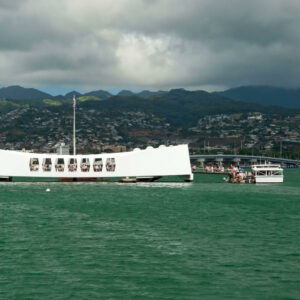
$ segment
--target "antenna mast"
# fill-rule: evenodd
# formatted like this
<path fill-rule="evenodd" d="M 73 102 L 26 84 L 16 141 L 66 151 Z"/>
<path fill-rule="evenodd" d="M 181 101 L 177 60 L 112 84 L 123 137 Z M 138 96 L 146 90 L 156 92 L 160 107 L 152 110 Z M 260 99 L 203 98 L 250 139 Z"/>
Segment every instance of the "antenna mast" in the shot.
<path fill-rule="evenodd" d="M 75 157 L 76 153 L 76 98 L 74 94 L 73 96 L 73 154 Z"/>

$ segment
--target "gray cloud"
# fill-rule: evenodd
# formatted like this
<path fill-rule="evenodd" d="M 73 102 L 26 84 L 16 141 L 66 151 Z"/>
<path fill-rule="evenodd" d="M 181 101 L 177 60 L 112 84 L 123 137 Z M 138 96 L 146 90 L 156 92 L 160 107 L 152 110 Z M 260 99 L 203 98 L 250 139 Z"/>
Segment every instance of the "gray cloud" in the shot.
<path fill-rule="evenodd" d="M 156 89 L 178 87 L 197 88 L 206 87 L 215 88 L 236 86 L 246 84 L 265 84 L 292 87 L 299 87 L 298 79 L 300 75 L 299 59 L 300 31 L 300 2 L 292 0 L 224 0 L 126 0 L 120 1 L 100 0 L 53 0 L 49 0 L 0 1 L 0 84 L 4 86 L 14 84 L 38 87 L 42 86 L 52 88 L 56 86 L 81 89 L 107 88 L 111 89 L 124 87 L 138 89 L 148 88 Z"/>

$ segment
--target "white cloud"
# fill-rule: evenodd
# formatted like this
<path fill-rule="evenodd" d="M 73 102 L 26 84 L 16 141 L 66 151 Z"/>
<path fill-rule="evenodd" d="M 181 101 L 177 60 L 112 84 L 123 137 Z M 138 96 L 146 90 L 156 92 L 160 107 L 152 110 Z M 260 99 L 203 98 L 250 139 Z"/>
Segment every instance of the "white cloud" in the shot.
<path fill-rule="evenodd" d="M 139 85 L 155 85 L 158 81 L 161 85 L 161 82 L 165 83 L 174 71 L 176 71 L 176 63 L 172 46 L 174 42 L 167 36 L 156 37 L 156 38 L 133 34 L 129 34 L 123 36 L 120 40 L 118 47 L 116 50 L 116 55 L 119 60 L 120 73 L 126 77 L 129 82 L 131 81 L 135 82 Z"/>

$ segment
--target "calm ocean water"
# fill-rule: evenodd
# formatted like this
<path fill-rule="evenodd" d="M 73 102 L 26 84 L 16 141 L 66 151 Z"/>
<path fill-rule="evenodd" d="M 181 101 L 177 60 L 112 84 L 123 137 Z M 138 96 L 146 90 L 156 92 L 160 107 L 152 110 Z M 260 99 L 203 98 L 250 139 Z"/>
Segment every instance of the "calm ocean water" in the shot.
<path fill-rule="evenodd" d="M 300 299 L 300 170 L 285 170 L 285 183 L 278 185 L 233 185 L 222 182 L 222 175 L 197 175 L 195 183 L 151 183 L 129 184 L 105 183 L 0 183 L 0 299 Z M 44 192 L 49 186 L 51 193 Z"/>

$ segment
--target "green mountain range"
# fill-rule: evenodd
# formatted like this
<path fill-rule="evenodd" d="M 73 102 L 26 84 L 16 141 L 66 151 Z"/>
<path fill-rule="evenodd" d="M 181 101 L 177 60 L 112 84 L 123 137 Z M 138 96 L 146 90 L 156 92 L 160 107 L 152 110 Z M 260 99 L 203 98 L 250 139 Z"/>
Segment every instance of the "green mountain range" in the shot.
<path fill-rule="evenodd" d="M 179 89 L 168 91 L 151 91 L 145 90 L 137 93 L 127 90 L 123 90 L 118 93 L 117 96 L 126 97 L 137 97 L 145 99 L 153 98 L 164 99 L 162 98 L 168 99 L 175 96 L 175 93 L 184 100 L 193 97 L 200 97 L 203 101 L 203 98 L 224 100 L 225 98 L 238 101 L 245 102 L 254 103 L 262 105 L 272 105 L 290 108 L 300 108 L 300 89 L 288 89 L 276 87 L 264 86 L 243 86 L 240 87 L 229 89 L 222 92 L 208 93 L 201 91 L 188 91 L 183 89 Z M 76 91 L 70 92 L 64 95 L 53 96 L 49 94 L 33 88 L 24 88 L 20 86 L 10 86 L 6 87 L 0 88 L 0 99 L 20 102 L 24 104 L 43 105 L 45 104 L 45 99 L 52 99 L 60 102 L 60 104 L 68 103 L 70 99 L 72 99 L 74 94 L 77 98 L 84 97 L 81 99 L 90 100 L 104 100 L 116 97 L 115 96 L 104 90 L 91 91 L 83 94 Z M 46 105 L 50 105 L 55 102 L 46 101 Z M 215 95 L 209 98 L 208 94 Z"/>
<path fill-rule="evenodd" d="M 31 100 L 41 100 L 47 98 L 52 98 L 53 96 L 33 88 L 26 88 L 19 86 L 15 85 L 17 86 L 12 86 L 0 88 L 0 99 L 13 100 L 26 100 L 24 99 Z"/>
<path fill-rule="evenodd" d="M 287 90 L 276 88 L 256 87 L 247 87 L 234 89 L 219 93 L 211 93 L 204 91 L 188 91 L 184 89 L 173 89 L 167 92 L 162 91 L 156 92 L 144 91 L 136 94 L 126 90 L 121 91 L 118 95 L 113 95 L 108 92 L 101 90 L 88 92 L 83 94 L 73 91 L 65 95 L 53 96 L 35 89 L 22 88 L 19 85 L 0 89 L 0 112 L 6 112 L 21 106 L 52 107 L 62 111 L 71 109 L 73 95 L 77 95 L 78 105 L 83 108 L 105 111 L 108 116 L 115 112 L 140 111 L 164 118 L 169 122 L 177 126 L 184 127 L 193 126 L 201 116 L 208 115 L 240 113 L 259 112 L 270 114 L 288 115 L 300 113 L 300 106 L 298 106 L 296 90 Z M 283 96 L 272 97 L 263 95 L 276 95 L 276 91 Z"/>
<path fill-rule="evenodd" d="M 247 102 L 256 103 L 263 105 L 274 105 L 291 108 L 300 108 L 300 89 L 289 89 L 267 86 L 244 86 L 240 87 L 234 88 L 221 92 L 217 92 L 218 95 L 224 96 L 235 100 Z"/>

